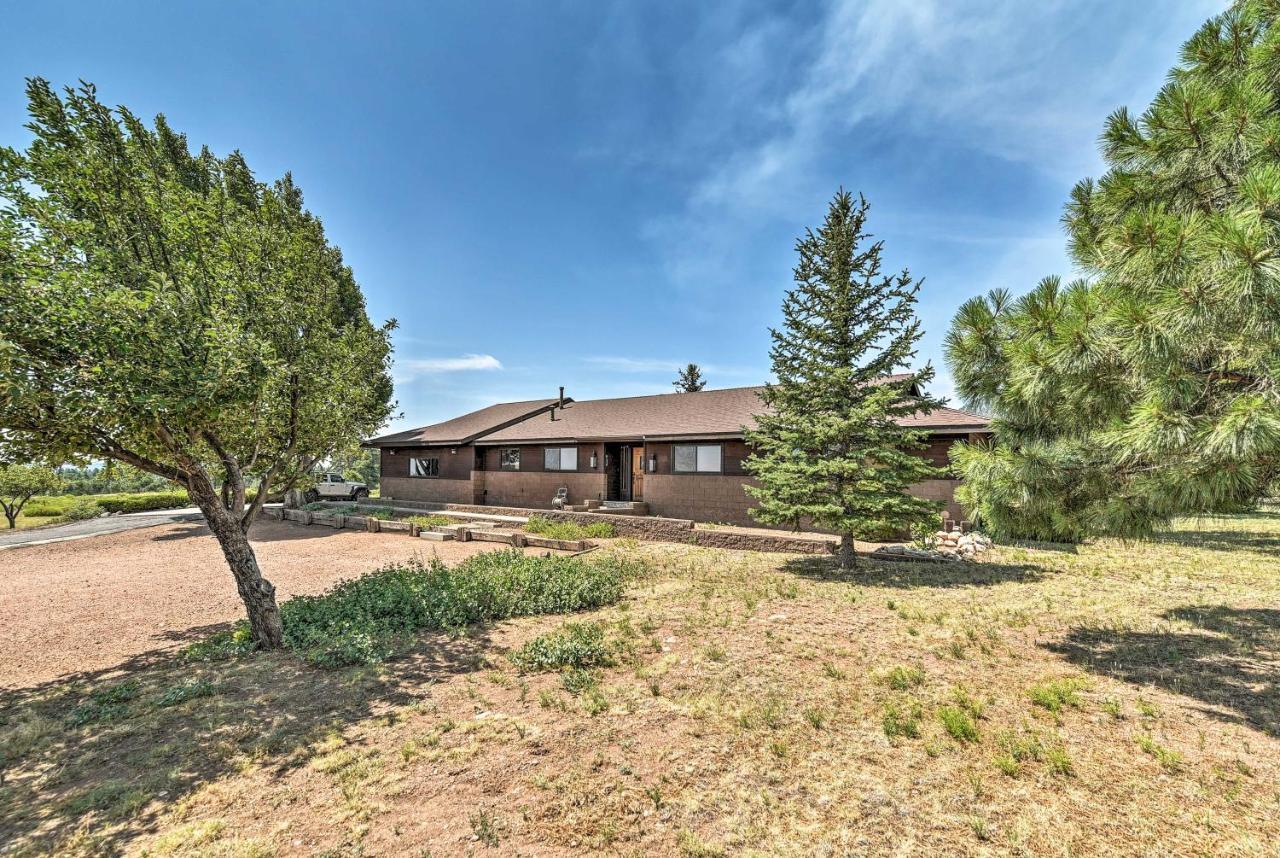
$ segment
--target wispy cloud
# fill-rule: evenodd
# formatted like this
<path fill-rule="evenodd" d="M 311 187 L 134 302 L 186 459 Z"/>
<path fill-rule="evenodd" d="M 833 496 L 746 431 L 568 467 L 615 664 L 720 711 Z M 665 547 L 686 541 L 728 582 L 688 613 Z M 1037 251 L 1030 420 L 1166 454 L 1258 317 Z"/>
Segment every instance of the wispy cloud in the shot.
<path fill-rule="evenodd" d="M 394 370 L 395 381 L 403 383 L 424 376 L 467 371 L 491 371 L 505 369 L 497 357 L 487 354 L 466 354 L 458 357 L 414 358 L 396 360 Z"/>
<path fill-rule="evenodd" d="M 764 222 L 808 223 L 838 182 L 861 184 L 859 153 L 874 163 L 905 146 L 918 145 L 924 158 L 941 146 L 1020 166 L 1064 187 L 1098 167 L 1094 142 L 1106 115 L 1120 104 L 1143 104 L 1160 82 L 1186 24 L 1149 16 L 1135 20 L 1111 2 L 995 0 L 981 5 L 953 0 L 833 0 L 803 38 L 794 34 L 790 42 L 805 45 L 806 53 L 780 68 L 772 51 L 751 49 L 780 25 L 774 17 L 747 23 L 731 46 L 737 63 L 707 73 L 704 85 L 713 96 L 698 100 L 705 109 L 693 122 L 730 129 L 731 133 L 686 154 L 703 168 L 689 171 L 683 206 L 651 218 L 644 232 L 661 254 L 669 277 L 677 284 L 696 287 L 741 279 L 742 240 Z M 742 113 L 734 97 L 742 82 L 761 99 L 755 127 L 745 131 L 733 122 Z M 1112 27 L 1108 49 L 1097 56 L 1079 56 L 1082 29 Z M 757 89 L 751 82 L 769 74 L 788 82 L 777 90 Z M 1189 0 L 1206 15 L 1221 10 L 1217 0 Z M 928 214 L 939 206 L 932 201 L 900 215 Z M 1054 86 L 1064 67 L 1072 69 L 1070 86 Z M 978 232 L 982 225 L 952 224 L 967 232 Z"/>
<path fill-rule="evenodd" d="M 584 363 L 614 372 L 639 374 L 668 373 L 672 375 L 686 366 L 689 360 L 654 358 L 640 358 L 621 356 L 592 356 L 583 358 Z M 704 373 L 725 376 L 758 376 L 762 370 L 749 367 L 697 362 Z"/>

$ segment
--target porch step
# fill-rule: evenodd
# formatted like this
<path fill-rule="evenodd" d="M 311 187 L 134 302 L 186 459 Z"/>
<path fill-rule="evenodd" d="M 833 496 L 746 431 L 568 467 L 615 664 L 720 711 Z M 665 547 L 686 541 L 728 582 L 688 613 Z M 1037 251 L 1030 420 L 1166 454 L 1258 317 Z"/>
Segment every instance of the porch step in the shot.
<path fill-rule="evenodd" d="M 603 514 L 635 516 L 649 516 L 649 508 L 647 503 L 643 501 L 603 501 L 591 511 Z"/>

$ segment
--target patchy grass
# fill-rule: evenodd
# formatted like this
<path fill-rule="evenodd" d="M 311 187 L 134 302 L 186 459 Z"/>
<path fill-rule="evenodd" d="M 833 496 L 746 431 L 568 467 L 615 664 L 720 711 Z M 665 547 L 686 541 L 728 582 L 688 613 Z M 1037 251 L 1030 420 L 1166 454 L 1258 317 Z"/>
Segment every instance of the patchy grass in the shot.
<path fill-rule="evenodd" d="M 505 604 L 558 605 L 573 611 L 571 599 L 544 599 L 547 573 L 579 593 L 559 565 L 508 578 L 515 595 L 452 575 L 381 579 L 341 594 L 307 619 L 317 641 L 402 615 L 404 598 L 436 606 L 412 616 L 462 617 L 458 622 L 394 624 L 398 638 L 395 660 L 341 664 L 322 671 L 290 653 L 248 653 L 234 630 L 191 649 L 187 658 L 148 659 L 101 675 L 0 692 L 0 839 L 16 855 L 565 854 L 1266 854 L 1280 840 L 1280 515 L 1268 513 L 1184 522 L 1151 544 L 999 547 L 984 562 L 964 565 L 867 564 L 852 577 L 811 559 L 618 541 L 590 556 L 649 571 L 626 578 L 615 597 L 577 607 L 576 616 L 520 615 Z M 443 610 L 448 605 L 482 606 L 487 623 Z"/>

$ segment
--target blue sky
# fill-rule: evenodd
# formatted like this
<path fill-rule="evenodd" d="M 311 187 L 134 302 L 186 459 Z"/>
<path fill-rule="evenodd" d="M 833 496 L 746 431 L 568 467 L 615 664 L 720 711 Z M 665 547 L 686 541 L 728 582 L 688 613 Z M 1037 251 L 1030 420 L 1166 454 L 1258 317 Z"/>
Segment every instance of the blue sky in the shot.
<path fill-rule="evenodd" d="M 838 185 L 864 192 L 872 204 L 871 229 L 886 242 L 887 263 L 925 277 L 920 310 L 927 331 L 919 356 L 939 369 L 937 392 L 951 392 L 940 350 L 949 320 L 961 301 L 998 285 L 1022 292 L 1048 273 L 1069 274 L 1058 217 L 1072 183 L 1100 170 L 1095 143 L 1107 113 L 1119 106 L 1146 107 L 1187 37 L 1224 2 L 875 0 L 820 3 L 569 2 L 459 3 L 221 2 L 217 4 L 16 2 L 3 0 L 5 48 L 0 55 L 0 144 L 25 143 L 23 77 L 40 74 L 57 84 L 93 80 L 104 99 L 147 115 L 164 112 L 173 126 L 220 153 L 238 147 L 264 180 L 290 170 L 357 274 L 375 320 L 396 317 L 398 427 L 434 422 L 496 401 L 551 396 L 559 384 L 577 398 L 668 392 L 678 364 L 702 363 L 713 388 L 759 383 L 769 377 L 768 335 L 790 277 L 796 235 L 819 220 Z"/>

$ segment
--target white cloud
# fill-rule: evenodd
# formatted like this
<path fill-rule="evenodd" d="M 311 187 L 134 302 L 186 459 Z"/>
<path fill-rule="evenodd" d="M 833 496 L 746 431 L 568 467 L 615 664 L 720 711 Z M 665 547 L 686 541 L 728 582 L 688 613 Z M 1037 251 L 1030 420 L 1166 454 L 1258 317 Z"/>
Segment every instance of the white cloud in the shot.
<path fill-rule="evenodd" d="M 583 358 L 584 362 L 613 372 L 642 374 L 651 373 L 668 373 L 673 374 L 684 368 L 690 362 L 686 360 L 651 358 L 637 358 L 621 356 L 594 356 Z M 712 363 L 703 363 L 695 361 L 705 374 L 724 376 L 744 376 L 759 375 L 761 371 L 750 367 L 731 366 Z"/>
<path fill-rule="evenodd" d="M 504 369 L 502 363 L 494 356 L 487 354 L 466 354 L 458 357 L 444 357 L 396 360 L 394 370 L 395 381 L 401 383 L 423 376 L 466 371 L 491 371 Z"/>
<path fill-rule="evenodd" d="M 1031 4 L 1018 0 L 977 3 L 951 0 L 834 0 L 814 27 L 786 87 L 770 93 L 750 83 L 778 69 L 772 52 L 744 49 L 774 40 L 762 37 L 779 27 L 773 18 L 749 24 L 732 45 L 737 63 L 708 73 L 705 86 L 714 97 L 699 100 L 706 110 L 688 121 L 702 127 L 717 123 L 727 132 L 715 143 L 684 154 L 702 163 L 690 176 L 682 207 L 651 219 L 643 234 L 655 244 L 673 281 L 689 287 L 733 278 L 744 234 L 766 220 L 809 223 L 815 202 L 829 198 L 834 178 L 858 186 L 859 177 L 841 152 L 851 146 L 877 145 L 874 136 L 896 128 L 886 146 L 920 145 L 924 156 L 939 145 L 1027 166 L 1064 187 L 1099 168 L 1095 140 L 1108 113 L 1124 103 L 1142 109 L 1160 83 L 1180 44 L 1204 18 L 1221 10 L 1220 0 L 1190 0 L 1174 14 L 1134 16 L 1109 0 L 1086 3 L 1052 0 Z M 761 122 L 745 134 L 732 117 L 741 80 L 752 94 L 772 98 L 755 111 Z M 903 217 L 927 216 L 936 206 L 897 211 Z M 1080 55 L 1100 38 L 1107 39 L 1097 56 Z M 1105 37 L 1085 35 L 1105 28 Z"/>

